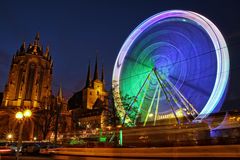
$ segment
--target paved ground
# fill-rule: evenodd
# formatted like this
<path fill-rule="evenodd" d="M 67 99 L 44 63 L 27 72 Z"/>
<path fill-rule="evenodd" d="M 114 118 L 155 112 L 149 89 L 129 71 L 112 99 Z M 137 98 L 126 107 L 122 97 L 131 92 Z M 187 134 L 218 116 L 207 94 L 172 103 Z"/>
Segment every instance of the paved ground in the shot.
<path fill-rule="evenodd" d="M 191 157 L 171 158 L 173 157 L 163 158 L 136 158 L 128 157 L 130 158 L 125 157 L 125 158 L 120 157 L 116 158 L 110 157 L 96 157 L 78 156 L 70 156 L 62 155 L 58 155 L 56 156 L 51 157 L 35 156 L 23 156 L 19 159 L 22 160 L 167 160 L 171 159 L 182 160 L 202 160 L 203 158 Z M 1 158 L 0 160 L 16 160 L 16 157 L 14 156 L 1 156 Z M 229 158 L 223 157 L 225 158 L 214 158 L 214 160 L 237 160 L 240 158 Z M 204 160 L 213 160 L 212 156 L 207 158 L 204 158 Z"/>
<path fill-rule="evenodd" d="M 199 146 L 177 147 L 170 147 L 148 148 L 61 148 L 56 151 L 54 155 L 50 156 L 21 156 L 20 160 L 131 160 L 144 159 L 142 160 L 157 159 L 163 160 L 172 159 L 185 159 L 190 160 L 194 159 L 195 160 L 218 159 L 222 160 L 225 159 L 229 160 L 230 159 L 240 159 L 240 145 L 223 145 L 219 146 Z M 15 156 L 1 156 L 0 160 L 16 160 Z"/>
<path fill-rule="evenodd" d="M 39 155 L 41 156 L 37 155 L 39 156 L 20 156 L 20 160 L 52 160 L 53 158 L 49 156 L 43 156 Z M 5 156 L 7 155 L 2 155 L 1 157 L 0 155 L 0 160 L 16 160 L 16 157 L 13 155 Z"/>
<path fill-rule="evenodd" d="M 175 158 L 183 158 L 190 157 L 188 158 L 197 157 L 195 158 L 202 157 L 214 157 L 219 158 L 223 157 L 230 158 L 239 158 L 240 160 L 240 145 L 217 145 L 215 146 L 194 146 L 174 147 L 170 147 L 148 148 L 61 148 L 56 151 L 55 150 L 55 154 L 60 155 L 82 156 L 86 156 L 105 157 L 116 157 L 116 158 L 120 157 L 125 158 L 125 157 L 140 158 L 170 158 L 168 157 Z"/>
<path fill-rule="evenodd" d="M 187 157 L 183 158 L 150 158 L 121 158 L 103 157 L 90 157 L 72 156 L 64 156 L 46 157 L 39 157 L 25 156 L 20 158 L 22 159 L 20 160 L 152 160 L 167 160 L 171 159 L 182 160 L 202 160 L 202 158 L 191 158 Z M 2 159 L 0 160 L 15 160 L 17 159 L 13 156 L 5 156 L 0 158 Z M 240 158 L 215 158 L 213 159 L 216 160 L 237 160 Z M 204 160 L 211 160 L 214 158 L 209 158 L 204 158 Z"/>

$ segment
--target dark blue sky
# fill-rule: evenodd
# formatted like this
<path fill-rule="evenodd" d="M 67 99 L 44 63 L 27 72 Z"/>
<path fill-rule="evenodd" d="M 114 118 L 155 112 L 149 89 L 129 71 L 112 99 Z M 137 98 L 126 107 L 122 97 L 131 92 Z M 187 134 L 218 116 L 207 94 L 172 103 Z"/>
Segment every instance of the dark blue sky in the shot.
<path fill-rule="evenodd" d="M 229 47 L 231 62 L 231 71 L 230 90 L 228 94 L 229 99 L 236 97 L 240 97 L 240 87 L 239 83 L 240 75 L 240 64 L 237 63 L 240 58 L 240 8 L 237 0 L 227 0 L 223 1 L 217 0 L 164 0 L 133 0 L 123 1 L 125 0 L 116 1 L 98 0 L 94 1 L 88 0 L 84 1 L 80 0 L 64 0 L 66 1 L 56 0 L 52 1 L 48 0 L 29 1 L 25 0 L 8 1 L 0 0 L 0 91 L 3 91 L 6 82 L 11 60 L 11 58 L 24 40 L 28 43 L 34 39 L 36 32 L 40 32 L 40 37 L 42 44 L 50 46 L 50 51 L 54 61 L 53 90 L 55 93 L 57 87 L 62 81 L 65 96 L 69 97 L 74 92 L 79 90 L 85 83 L 88 61 L 91 60 L 93 70 L 96 53 L 98 49 L 99 64 L 104 63 L 107 87 L 110 87 L 113 66 L 119 50 L 127 37 L 135 27 L 147 18 L 161 11 L 172 9 L 179 9 L 190 10 L 200 13 L 208 18 L 217 25 L 223 34 Z"/>

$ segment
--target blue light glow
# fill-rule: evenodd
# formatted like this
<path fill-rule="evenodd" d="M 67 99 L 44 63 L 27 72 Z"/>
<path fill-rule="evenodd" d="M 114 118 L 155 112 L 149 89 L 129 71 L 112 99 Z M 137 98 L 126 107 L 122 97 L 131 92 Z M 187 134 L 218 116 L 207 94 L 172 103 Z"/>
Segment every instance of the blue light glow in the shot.
<path fill-rule="evenodd" d="M 152 68 L 157 68 L 157 72 L 164 78 L 169 80 L 196 109 L 200 113 L 197 118 L 202 119 L 215 110 L 216 111 L 219 109 L 223 102 L 228 81 L 229 71 L 229 59 L 228 50 L 224 39 L 222 35 L 215 25 L 208 19 L 194 12 L 178 10 L 173 10 L 162 12 L 151 17 L 142 23 L 132 32 L 123 45 L 120 51 L 115 64 L 113 74 L 113 82 L 118 84 L 115 88 L 117 91 L 114 96 L 119 97 L 126 94 L 135 96 L 148 72 L 140 76 L 144 71 L 151 71 Z M 156 78 L 150 76 L 151 80 L 148 92 L 143 96 L 150 99 L 142 104 L 148 108 L 157 84 Z M 159 109 L 158 110 L 159 114 L 169 112 L 171 112 L 163 94 L 161 94 Z M 118 103 L 117 111 L 124 116 L 125 112 Z M 135 75 L 140 75 L 136 78 L 128 78 Z M 125 82 L 121 79 L 128 79 Z M 132 121 L 127 118 L 126 121 Z M 174 106 L 176 110 L 178 106 Z"/>

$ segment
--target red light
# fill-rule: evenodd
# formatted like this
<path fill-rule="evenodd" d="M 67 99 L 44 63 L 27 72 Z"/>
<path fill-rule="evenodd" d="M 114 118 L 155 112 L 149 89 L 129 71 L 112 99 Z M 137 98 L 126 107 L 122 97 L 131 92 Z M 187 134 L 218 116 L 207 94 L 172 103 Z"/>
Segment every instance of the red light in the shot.
<path fill-rule="evenodd" d="M 0 152 L 10 152 L 12 150 L 10 149 L 0 149 Z"/>

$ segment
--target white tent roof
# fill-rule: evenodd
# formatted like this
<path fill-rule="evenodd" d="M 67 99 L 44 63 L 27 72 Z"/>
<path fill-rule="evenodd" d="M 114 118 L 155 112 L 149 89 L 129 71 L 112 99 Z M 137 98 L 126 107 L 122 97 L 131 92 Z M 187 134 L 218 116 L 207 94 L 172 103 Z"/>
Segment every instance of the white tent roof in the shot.
<path fill-rule="evenodd" d="M 228 111 L 225 115 L 224 119 L 221 123 L 220 125 L 215 128 L 211 129 L 214 130 L 218 130 L 225 129 L 236 128 L 240 127 L 240 121 L 238 121 L 229 115 Z"/>

